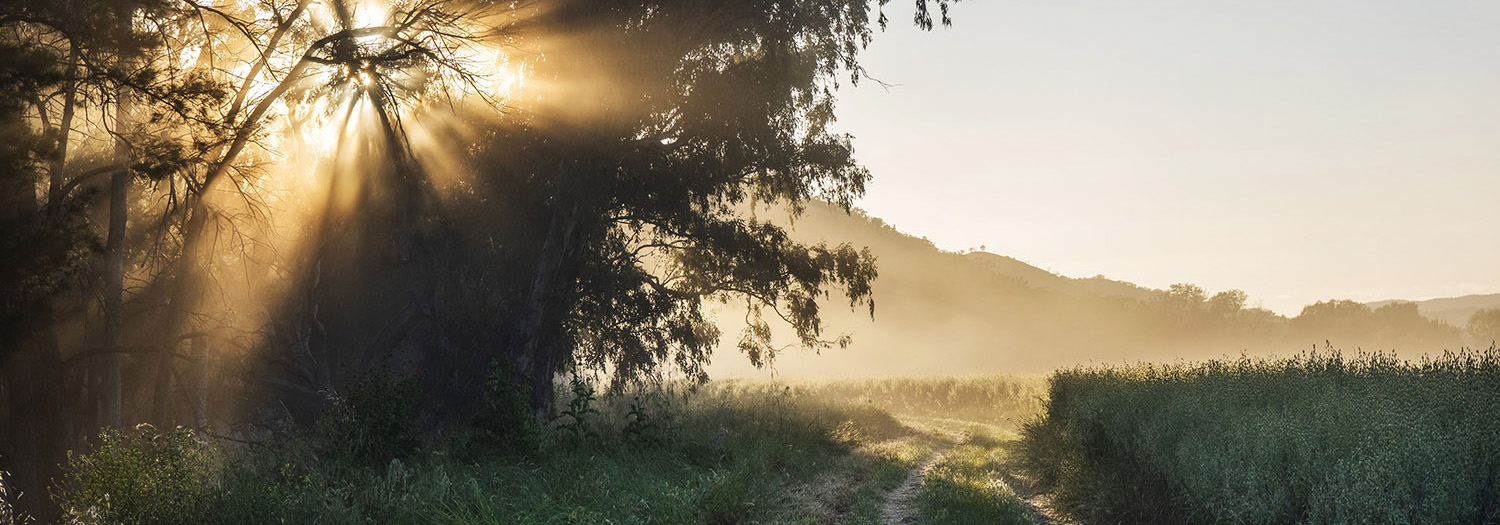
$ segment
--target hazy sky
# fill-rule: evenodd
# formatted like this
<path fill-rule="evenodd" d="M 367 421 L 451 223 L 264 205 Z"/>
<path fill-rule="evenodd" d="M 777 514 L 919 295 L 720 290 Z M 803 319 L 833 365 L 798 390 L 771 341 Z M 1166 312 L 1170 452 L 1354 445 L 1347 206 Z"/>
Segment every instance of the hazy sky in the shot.
<path fill-rule="evenodd" d="M 896 86 L 887 91 L 871 81 L 840 91 L 840 128 L 855 135 L 856 153 L 876 176 L 861 207 L 901 229 L 954 251 L 980 245 L 1068 276 L 1104 275 L 1153 287 L 1191 281 L 1211 291 L 1239 287 L 1265 307 L 1290 315 L 1317 299 L 1427 298 L 1500 291 L 1500 2 L 1423 1 L 1020 1 L 970 0 L 954 6 L 955 27 L 924 33 L 909 26 L 909 1 L 890 3 L 891 29 L 878 36 L 862 60 L 872 75 Z"/>

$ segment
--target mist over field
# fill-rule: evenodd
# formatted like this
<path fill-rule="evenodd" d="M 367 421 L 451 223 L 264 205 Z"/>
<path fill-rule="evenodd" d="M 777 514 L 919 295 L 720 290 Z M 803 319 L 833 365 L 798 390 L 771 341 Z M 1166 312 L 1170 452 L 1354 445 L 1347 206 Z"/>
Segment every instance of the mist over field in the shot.
<path fill-rule="evenodd" d="M 779 208 L 760 212 L 760 218 L 793 223 L 792 237 L 808 242 L 837 241 L 868 247 L 878 260 L 880 276 L 873 285 L 874 315 L 832 297 L 819 302 L 830 332 L 851 335 L 850 347 L 817 353 L 798 349 L 789 339 L 769 370 L 756 368 L 726 351 L 718 353 L 711 371 L 725 376 L 870 376 L 916 374 L 1042 373 L 1083 364 L 1189 361 L 1228 357 L 1290 355 L 1316 348 L 1390 353 L 1413 359 L 1463 348 L 1488 348 L 1491 334 L 1467 331 L 1469 320 L 1478 310 L 1500 308 L 1500 293 L 1423 301 L 1383 301 L 1365 304 L 1335 296 L 1308 306 L 1296 315 L 1286 316 L 1253 306 L 1257 300 L 1238 290 L 1204 290 L 1188 282 L 1163 291 L 1099 276 L 1083 278 L 1062 276 L 1003 255 L 985 251 L 951 252 L 857 210 L 851 216 L 827 204 L 814 204 L 795 219 Z M 718 320 L 726 333 L 736 333 L 744 326 L 727 304 Z"/>

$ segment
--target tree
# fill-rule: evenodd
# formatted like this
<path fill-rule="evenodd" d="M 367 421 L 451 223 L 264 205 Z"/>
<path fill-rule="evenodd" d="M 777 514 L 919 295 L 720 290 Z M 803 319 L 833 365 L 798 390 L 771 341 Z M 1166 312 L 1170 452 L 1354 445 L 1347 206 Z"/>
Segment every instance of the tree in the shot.
<path fill-rule="evenodd" d="M 826 199 L 847 208 L 870 177 L 854 160 L 849 137 L 829 132 L 838 84 L 862 78 L 857 55 L 886 17 L 867 0 L 619 1 L 549 0 L 508 4 L 460 0 L 397 1 L 380 18 L 365 17 L 351 2 L 298 0 L 216 4 L 190 0 L 109 0 L 88 4 L 20 0 L 0 6 L 0 111 L 3 115 L 4 301 L 0 324 L 4 438 L 0 456 L 32 466 L 58 463 L 60 452 L 98 426 L 140 422 L 209 424 L 206 373 L 237 359 L 249 374 L 219 372 L 224 387 L 260 403 L 294 391 L 308 413 L 381 359 L 398 357 L 427 379 L 429 406 L 463 406 L 492 360 L 510 361 L 540 414 L 550 410 L 552 382 L 560 371 L 607 371 L 619 386 L 677 372 L 699 382 L 720 335 L 702 312 L 712 302 L 744 303 L 750 325 L 737 346 L 759 365 L 775 359 L 771 321 L 786 322 L 802 346 L 820 349 L 848 344 L 849 338 L 825 334 L 816 300 L 839 288 L 852 307 L 869 307 L 874 257 L 850 246 L 793 243 L 783 229 L 755 218 L 758 205 Z M 367 118 L 365 134 L 335 146 L 360 161 L 332 167 L 358 186 L 355 210 L 342 210 L 333 192 L 293 231 L 275 231 L 283 192 L 267 177 L 299 120 Z M 433 163 L 408 132 L 441 110 L 461 141 L 458 167 Z M 517 91 L 500 113 L 477 75 L 500 48 L 534 88 Z M 915 25 L 947 23 L 948 2 L 916 0 Z M 16 475 L 37 495 L 46 474 L 28 467 Z M 62 338 L 60 326 L 84 327 Z"/>
<path fill-rule="evenodd" d="M 560 370 L 609 370 L 616 385 L 653 377 L 667 365 L 698 381 L 720 334 L 700 313 L 707 301 L 737 301 L 746 305 L 748 326 L 736 345 L 757 365 L 771 362 L 779 348 L 772 343 L 770 318 L 790 326 L 803 346 L 820 349 L 849 343 L 846 337 L 825 337 L 816 300 L 838 285 L 853 306 L 869 306 L 870 282 L 876 274 L 872 255 L 851 246 L 803 245 L 791 241 L 784 230 L 745 213 L 755 203 L 783 201 L 795 208 L 810 198 L 823 198 L 846 207 L 861 194 L 870 174 L 854 161 L 849 138 L 827 130 L 834 117 L 834 90 L 844 74 L 859 79 L 858 51 L 870 40 L 876 19 L 865 1 L 795 2 L 768 0 L 725 3 L 682 0 L 644 3 L 555 2 L 516 29 L 518 35 L 546 35 L 521 47 L 536 46 L 548 59 L 535 65 L 533 77 L 546 85 L 568 87 L 561 93 L 538 89 L 533 97 L 513 102 L 522 112 L 522 122 L 503 124 L 480 157 L 481 180 L 508 193 L 505 209 L 536 210 L 510 218 L 524 224 L 507 244 L 521 252 L 510 259 L 532 261 L 522 303 L 511 305 L 518 321 L 503 345 L 533 391 L 533 408 L 542 413 L 550 408 L 553 376 Z"/>
<path fill-rule="evenodd" d="M 1248 296 L 1244 291 L 1238 290 L 1228 290 L 1217 293 L 1207 300 L 1210 309 L 1218 316 L 1222 318 L 1234 315 L 1244 308 Z"/>
<path fill-rule="evenodd" d="M 804 347 L 825 348 L 848 343 L 848 338 L 824 336 L 816 299 L 841 286 L 852 306 L 869 306 L 869 282 L 876 274 L 872 256 L 851 246 L 803 245 L 789 241 L 785 231 L 747 213 L 756 203 L 824 198 L 848 207 L 870 175 L 854 162 L 848 137 L 832 134 L 833 93 L 842 74 L 861 75 L 856 55 L 872 35 L 872 8 L 865 1 L 815 2 L 766 1 L 726 3 L 694 1 L 597 3 L 559 0 L 520 7 L 507 31 L 532 58 L 519 60 L 532 87 L 507 101 L 507 113 L 499 120 L 478 122 L 482 133 L 466 157 L 475 177 L 436 191 L 444 196 L 413 259 L 427 270 L 401 278 L 409 282 L 431 282 L 429 306 L 385 307 L 402 300 L 370 289 L 394 277 L 394 269 L 336 285 L 320 278 L 318 286 L 356 288 L 395 299 L 342 306 L 370 311 L 344 319 L 319 318 L 316 331 L 325 348 L 359 346 L 364 356 L 397 355 L 427 377 L 434 412 L 470 405 L 487 360 L 510 360 L 538 415 L 551 410 L 554 377 L 561 371 L 608 371 L 615 387 L 659 377 L 674 370 L 697 382 L 721 335 L 701 311 L 710 301 L 744 301 L 750 326 L 736 345 L 759 365 L 775 358 L 770 319 L 784 320 Z M 377 330 L 359 326 L 371 318 L 394 319 Z M 297 366 L 303 378 L 317 375 L 310 362 Z"/>
<path fill-rule="evenodd" d="M 60 457 L 70 438 L 64 431 L 67 399 L 62 378 L 62 356 L 51 331 L 55 319 L 54 298 L 63 292 L 80 287 L 94 240 L 80 211 L 77 199 L 45 203 L 54 207 L 44 211 L 37 194 L 37 182 L 54 153 L 49 137 L 29 125 L 25 116 L 42 94 L 64 81 L 65 72 L 56 53 L 7 39 L 0 41 L 0 394 L 7 402 L 0 410 L 0 469 L 9 469 L 18 488 L 32 497 L 19 502 L 23 511 L 40 516 L 43 488 L 56 467 L 47 460 Z"/>
<path fill-rule="evenodd" d="M 1466 331 L 1471 343 L 1476 346 L 1493 345 L 1500 340 L 1500 308 L 1479 310 L 1470 316 L 1466 326 Z"/>

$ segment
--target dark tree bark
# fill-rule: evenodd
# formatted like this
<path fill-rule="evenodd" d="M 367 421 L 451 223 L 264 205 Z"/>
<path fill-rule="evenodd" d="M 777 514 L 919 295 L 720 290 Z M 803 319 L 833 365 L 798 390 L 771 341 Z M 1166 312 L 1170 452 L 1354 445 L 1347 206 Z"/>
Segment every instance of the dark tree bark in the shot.
<path fill-rule="evenodd" d="M 579 234 L 579 204 L 575 202 L 566 208 L 554 211 L 541 251 L 516 334 L 517 370 L 531 390 L 530 407 L 538 418 L 549 418 L 552 414 L 555 394 L 554 381 L 558 366 L 558 326 L 566 313 L 559 310 L 568 303 L 561 296 L 576 278 L 576 259 L 581 238 Z"/>
<path fill-rule="evenodd" d="M 50 164 L 48 172 L 49 180 L 47 209 L 49 217 L 56 219 L 62 211 L 63 201 L 67 198 L 64 177 L 72 125 L 76 109 L 77 86 L 76 77 L 78 69 L 76 65 L 81 57 L 78 45 L 70 43 L 69 59 L 62 88 L 63 99 L 60 119 L 56 131 L 57 135 L 54 156 Z"/>
<path fill-rule="evenodd" d="M 128 217 L 127 193 L 129 188 L 130 169 L 123 167 L 111 174 L 110 183 L 108 231 L 103 256 L 103 281 L 104 353 L 102 357 L 102 383 L 103 425 L 118 428 L 123 427 L 123 382 L 121 368 L 121 346 L 125 236 Z M 128 125 L 131 107 L 130 94 L 122 88 L 116 109 L 115 130 L 123 135 Z M 127 166 L 131 156 L 128 143 L 121 137 L 116 139 L 115 161 Z"/>
<path fill-rule="evenodd" d="M 14 488 L 24 494 L 17 502 L 19 510 L 47 522 L 58 518 L 55 506 L 48 504 L 46 488 L 49 480 L 55 476 L 68 438 L 64 433 L 61 361 L 52 329 L 54 318 L 50 302 L 45 298 L 30 307 L 14 312 L 2 312 L 5 318 L 0 320 L 0 376 L 8 403 L 5 420 L 0 422 L 0 432 L 5 432 L 8 450 L 0 450 L 0 468 L 9 469 Z M 8 231 L 19 233 L 40 223 L 36 189 L 29 181 L 20 177 L 0 177 L 0 206 Z"/>

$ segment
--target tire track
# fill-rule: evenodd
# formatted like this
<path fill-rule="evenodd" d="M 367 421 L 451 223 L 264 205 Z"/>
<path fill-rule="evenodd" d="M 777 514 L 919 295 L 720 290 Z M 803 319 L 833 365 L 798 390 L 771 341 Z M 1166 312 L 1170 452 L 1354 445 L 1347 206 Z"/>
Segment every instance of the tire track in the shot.
<path fill-rule="evenodd" d="M 886 496 L 881 508 L 881 524 L 886 525 L 897 525 L 915 522 L 916 514 L 913 505 L 916 496 L 920 490 L 923 481 L 936 463 L 950 451 L 964 440 L 967 436 L 954 436 L 953 441 L 929 455 L 921 464 L 914 468 L 905 481 Z"/>

